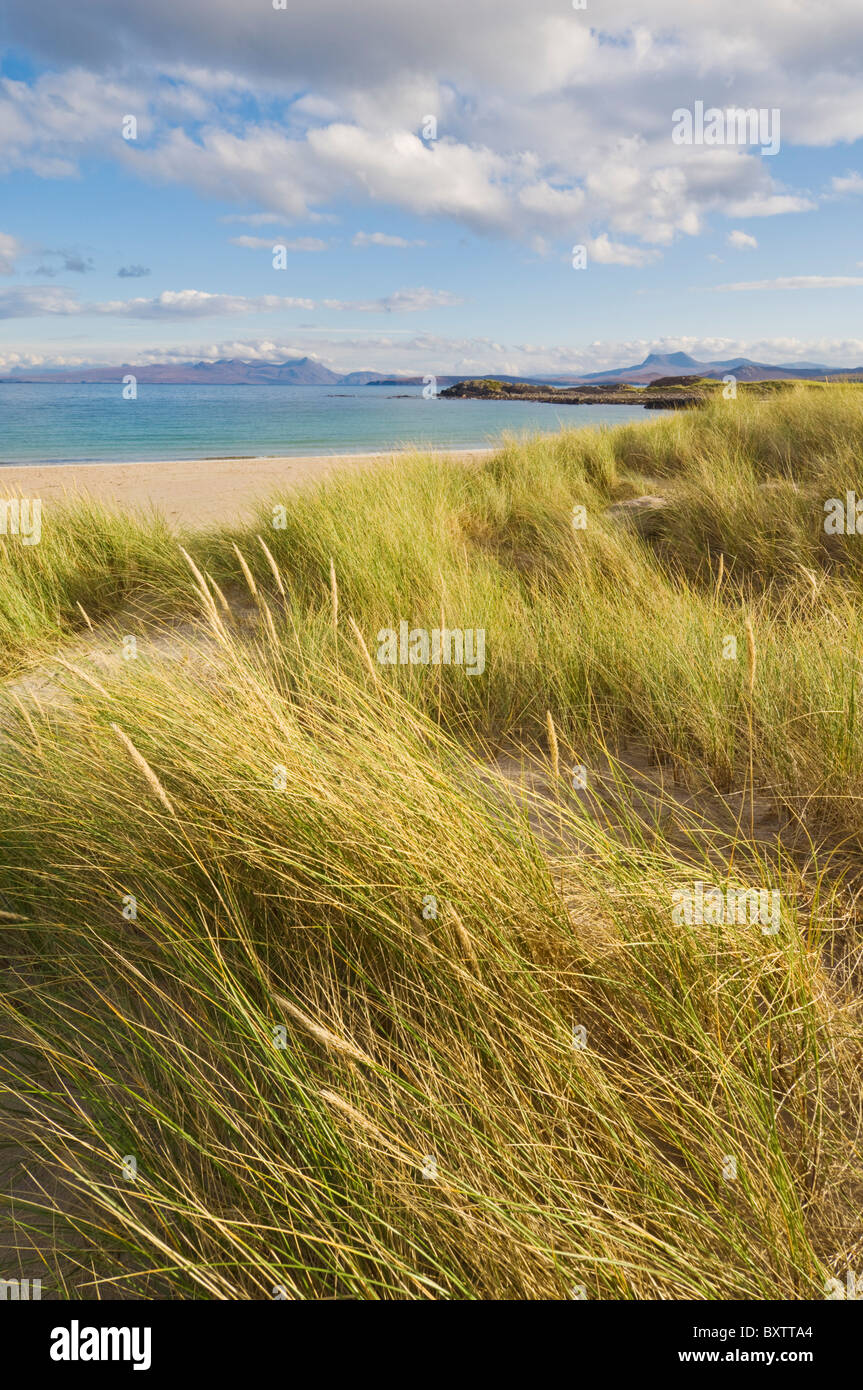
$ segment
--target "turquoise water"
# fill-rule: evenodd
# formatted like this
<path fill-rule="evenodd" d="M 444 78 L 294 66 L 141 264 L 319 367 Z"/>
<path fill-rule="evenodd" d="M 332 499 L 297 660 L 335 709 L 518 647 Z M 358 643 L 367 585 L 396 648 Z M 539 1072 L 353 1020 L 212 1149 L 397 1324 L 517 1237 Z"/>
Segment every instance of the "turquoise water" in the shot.
<path fill-rule="evenodd" d="M 139 386 L 137 401 L 123 400 L 121 384 L 33 385 L 0 383 L 0 465 L 315 454 L 364 453 L 410 446 L 468 448 L 494 444 L 505 431 L 520 434 L 649 420 L 655 415 L 636 406 L 567 405 L 508 402 L 424 399 L 421 387 L 255 386 Z"/>

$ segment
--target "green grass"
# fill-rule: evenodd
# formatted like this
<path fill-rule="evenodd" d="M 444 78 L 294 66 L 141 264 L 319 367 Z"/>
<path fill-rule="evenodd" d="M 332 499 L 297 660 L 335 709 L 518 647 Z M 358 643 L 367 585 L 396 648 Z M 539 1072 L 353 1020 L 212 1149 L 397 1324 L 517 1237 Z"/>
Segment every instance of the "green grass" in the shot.
<path fill-rule="evenodd" d="M 283 528 L 266 507 L 254 528 L 182 537 L 206 594 L 166 528 L 87 508 L 44 516 L 42 545 L 8 553 L 0 585 L 7 686 L 2 699 L 0 1088 L 9 1163 L 6 1220 L 24 1272 L 44 1277 L 46 1295 L 267 1298 L 278 1285 L 297 1298 L 566 1298 L 577 1284 L 592 1298 L 812 1298 L 859 1259 L 861 1013 L 856 869 L 863 829 L 859 703 L 861 538 L 823 535 L 823 502 L 853 486 L 863 438 L 863 403 L 854 388 L 797 388 L 621 428 L 505 444 L 492 458 L 462 466 L 421 456 L 285 497 Z M 741 824 L 721 864 L 708 826 L 692 817 L 686 853 L 670 831 L 670 799 L 647 827 L 621 759 L 634 741 L 696 788 L 737 794 Z M 381 627 L 438 627 L 485 628 L 487 670 L 474 679 L 457 667 L 380 666 L 373 660 Z M 782 929 L 675 924 L 671 893 L 695 881 L 779 889 Z M 805 831 L 806 854 L 750 840 L 748 817 L 756 790 Z M 604 516 L 609 502 L 644 492 L 669 499 L 652 543 Z M 548 786 L 530 802 L 491 774 L 502 748 L 542 759 Z M 567 769 L 577 761 L 594 777 L 610 755 L 618 789 L 613 811 L 573 791 Z M 138 659 L 122 660 L 121 635 L 138 633 Z M 587 529 L 572 529 L 573 506 L 587 507 Z M 722 658 L 726 636 L 738 637 L 738 659 Z M 38 665 L 54 649 L 72 665 Z"/>

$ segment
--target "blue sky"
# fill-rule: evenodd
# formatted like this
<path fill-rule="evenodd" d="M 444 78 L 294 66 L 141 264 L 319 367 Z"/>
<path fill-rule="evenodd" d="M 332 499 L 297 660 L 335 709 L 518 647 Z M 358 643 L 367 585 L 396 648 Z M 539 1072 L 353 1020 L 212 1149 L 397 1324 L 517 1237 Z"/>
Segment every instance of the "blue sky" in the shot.
<path fill-rule="evenodd" d="M 784 0 L 699 7 L 677 0 L 636 3 L 487 0 L 440 0 L 430 9 L 384 0 L 364 10 L 343 0 L 294 0 L 282 11 L 269 0 L 132 0 L 122 6 L 95 0 L 60 11 L 0 0 L 0 367 L 183 360 L 232 356 L 279 361 L 309 354 L 337 370 L 434 372 L 587 370 L 639 360 L 647 351 L 684 349 L 700 356 L 863 365 L 861 211 L 863 207 L 863 13 L 858 0 L 832 0 L 828 10 Z M 771 157 L 753 144 L 678 145 L 672 140 L 673 113 L 700 100 L 707 107 L 779 111 L 780 150 Z M 273 245 L 287 245 L 287 269 L 273 269 Z M 571 266 L 575 244 L 586 247 L 586 268 Z M 137 139 L 123 139 L 123 121 L 137 120 Z"/>

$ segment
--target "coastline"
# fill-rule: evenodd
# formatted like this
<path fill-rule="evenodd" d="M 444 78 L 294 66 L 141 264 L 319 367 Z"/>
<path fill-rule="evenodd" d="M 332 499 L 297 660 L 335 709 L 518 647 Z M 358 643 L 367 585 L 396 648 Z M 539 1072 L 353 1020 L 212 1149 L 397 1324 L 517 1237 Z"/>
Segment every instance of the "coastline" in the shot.
<path fill-rule="evenodd" d="M 296 487 L 323 479 L 334 472 L 398 460 L 417 452 L 461 460 L 493 454 L 491 447 L 448 450 L 390 450 L 385 452 L 326 455 L 260 457 L 227 457 L 160 461 L 5 465 L 0 470 L 0 496 L 18 495 L 41 499 L 44 504 L 84 496 L 135 511 L 159 510 L 176 528 L 237 523 L 249 517 L 255 505 L 282 487 Z"/>

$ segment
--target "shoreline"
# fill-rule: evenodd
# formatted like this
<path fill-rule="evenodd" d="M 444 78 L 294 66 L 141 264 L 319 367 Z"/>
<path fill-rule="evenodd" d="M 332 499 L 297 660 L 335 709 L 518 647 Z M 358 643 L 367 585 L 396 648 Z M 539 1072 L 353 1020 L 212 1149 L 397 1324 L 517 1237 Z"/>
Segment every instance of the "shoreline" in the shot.
<path fill-rule="evenodd" d="M 333 472 L 389 462 L 417 454 L 462 460 L 493 454 L 493 447 L 466 449 L 444 449 L 388 450 L 384 452 L 289 456 L 228 456 L 208 458 L 117 462 L 14 464 L 0 466 L 0 496 L 16 495 L 42 499 L 43 504 L 85 496 L 134 511 L 160 511 L 174 527 L 232 524 L 250 516 L 256 504 L 282 487 L 297 487 L 323 479 Z"/>

